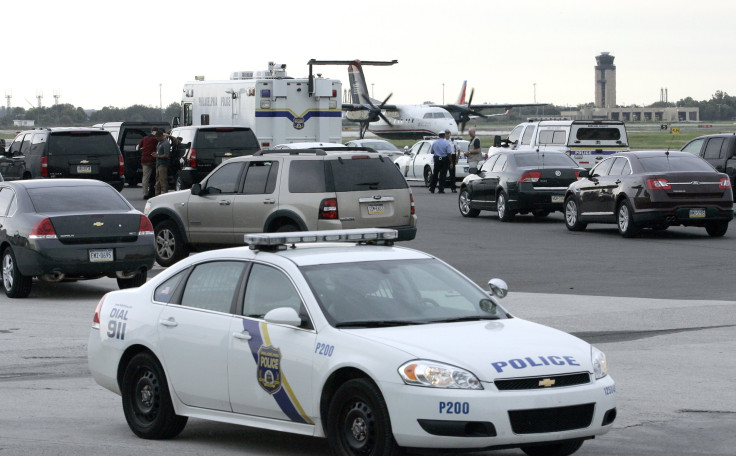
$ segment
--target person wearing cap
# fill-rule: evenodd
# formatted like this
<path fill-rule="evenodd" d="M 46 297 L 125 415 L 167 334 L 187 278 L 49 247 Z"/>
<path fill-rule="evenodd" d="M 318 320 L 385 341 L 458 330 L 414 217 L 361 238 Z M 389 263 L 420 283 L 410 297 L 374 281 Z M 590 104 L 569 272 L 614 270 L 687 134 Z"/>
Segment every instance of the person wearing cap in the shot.
<path fill-rule="evenodd" d="M 155 134 L 159 131 L 158 127 L 153 127 L 150 135 L 143 137 L 139 142 L 137 148 L 141 154 L 142 176 L 143 198 L 147 199 L 153 195 L 152 186 L 153 188 L 152 179 L 155 175 L 154 167 L 156 162 L 154 155 L 157 149 L 158 141 Z"/>
<path fill-rule="evenodd" d="M 447 183 L 453 193 L 457 193 L 456 180 L 456 167 L 458 156 L 458 148 L 454 138 L 451 138 L 450 130 L 446 128 L 445 132 L 445 136 L 446 140 L 450 143 L 451 150 L 452 152 L 450 156 Z"/>
<path fill-rule="evenodd" d="M 438 133 L 439 139 L 433 142 L 431 149 L 433 156 L 433 172 L 429 189 L 430 193 L 434 193 L 436 186 L 438 189 L 438 193 L 442 194 L 444 191 L 446 175 L 449 167 L 449 162 L 452 151 L 449 142 L 445 139 L 446 131 L 439 131 Z M 447 132 L 447 136 L 449 136 L 449 132 Z"/>
<path fill-rule="evenodd" d="M 168 192 L 168 171 L 170 160 L 171 143 L 168 138 L 169 135 L 160 130 L 156 132 L 156 138 L 158 143 L 155 155 L 156 161 L 156 172 L 155 195 L 157 196 Z"/>

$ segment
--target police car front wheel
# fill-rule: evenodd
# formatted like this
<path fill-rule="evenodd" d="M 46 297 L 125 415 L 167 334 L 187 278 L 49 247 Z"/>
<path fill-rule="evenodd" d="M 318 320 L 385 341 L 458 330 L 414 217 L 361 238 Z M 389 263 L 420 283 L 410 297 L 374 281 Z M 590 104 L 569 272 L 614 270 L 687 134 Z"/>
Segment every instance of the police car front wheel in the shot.
<path fill-rule="evenodd" d="M 333 397 L 328 412 L 327 435 L 331 453 L 335 456 L 394 456 L 402 454 L 393 437 L 387 406 L 380 392 L 374 383 L 366 379 L 353 379 L 340 386 Z"/>

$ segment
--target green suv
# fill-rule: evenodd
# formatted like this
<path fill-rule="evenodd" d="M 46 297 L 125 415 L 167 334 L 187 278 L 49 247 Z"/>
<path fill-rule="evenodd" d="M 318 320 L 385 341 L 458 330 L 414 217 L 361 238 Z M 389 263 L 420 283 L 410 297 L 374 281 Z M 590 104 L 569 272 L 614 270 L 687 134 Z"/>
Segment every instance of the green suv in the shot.
<path fill-rule="evenodd" d="M 416 234 L 416 218 L 413 196 L 409 186 L 397 167 L 385 156 L 364 150 L 326 151 L 319 149 L 304 150 L 265 150 L 252 155 L 233 158 L 222 163 L 199 183 L 194 184 L 191 189 L 159 195 L 146 203 L 145 213 L 153 223 L 156 242 L 156 261 L 163 266 L 168 266 L 187 256 L 190 251 L 241 245 L 245 244 L 245 235 L 250 233 L 328 230 L 375 227 L 397 229 L 401 240 L 412 240 Z"/>

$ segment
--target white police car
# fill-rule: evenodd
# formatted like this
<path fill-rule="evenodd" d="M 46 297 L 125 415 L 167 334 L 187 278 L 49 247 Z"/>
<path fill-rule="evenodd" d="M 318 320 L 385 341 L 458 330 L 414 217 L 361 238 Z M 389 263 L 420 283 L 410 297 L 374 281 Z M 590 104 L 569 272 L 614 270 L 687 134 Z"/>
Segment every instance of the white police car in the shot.
<path fill-rule="evenodd" d="M 248 235 L 248 247 L 203 252 L 180 261 L 139 288 L 106 293 L 97 306 L 88 346 L 89 368 L 98 384 L 122 396 L 123 412 L 132 431 L 142 438 L 172 438 L 182 431 L 189 416 L 326 438 L 334 455 L 397 455 L 402 447 L 449 449 L 519 447 L 529 455 L 569 455 L 578 449 L 584 440 L 609 432 L 615 417 L 616 393 L 602 352 L 571 335 L 511 316 L 496 300 L 507 292 L 503 280 L 490 280 L 492 294 L 484 291 L 463 275 L 432 255 L 391 244 L 397 232 L 383 229 L 352 230 Z M 325 241 L 351 241 L 357 245 L 319 243 Z"/>

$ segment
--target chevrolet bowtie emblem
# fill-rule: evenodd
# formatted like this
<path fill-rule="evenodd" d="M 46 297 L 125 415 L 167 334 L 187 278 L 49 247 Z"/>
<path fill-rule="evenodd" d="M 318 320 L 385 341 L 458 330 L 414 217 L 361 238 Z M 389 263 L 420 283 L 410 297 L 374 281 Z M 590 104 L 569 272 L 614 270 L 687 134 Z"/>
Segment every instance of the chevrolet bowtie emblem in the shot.
<path fill-rule="evenodd" d="M 93 226 L 98 227 L 103 226 L 104 224 L 104 222 L 98 222 L 100 221 L 93 223 Z"/>
<path fill-rule="evenodd" d="M 82 164 L 86 164 L 90 162 L 87 160 L 81 160 L 80 163 Z"/>
<path fill-rule="evenodd" d="M 543 387 L 550 387 L 554 385 L 556 381 L 554 379 L 546 378 L 544 379 L 539 381 L 539 382 L 538 386 Z"/>

